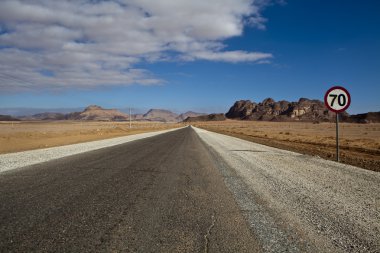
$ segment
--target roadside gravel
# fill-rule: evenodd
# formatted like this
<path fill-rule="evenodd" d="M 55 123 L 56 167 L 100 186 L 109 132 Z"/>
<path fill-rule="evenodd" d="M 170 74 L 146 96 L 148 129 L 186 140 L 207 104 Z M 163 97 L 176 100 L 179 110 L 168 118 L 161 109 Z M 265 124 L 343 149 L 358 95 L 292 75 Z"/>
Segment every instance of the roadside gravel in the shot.
<path fill-rule="evenodd" d="M 200 137 L 210 149 L 218 163 L 225 182 L 233 194 L 243 213 L 250 224 L 252 230 L 263 244 L 264 252 L 380 252 L 380 173 L 334 162 L 315 157 L 278 149 L 207 131 L 202 129 L 194 128 Z"/>
<path fill-rule="evenodd" d="M 102 140 L 82 143 L 49 148 L 27 151 L 13 153 L 0 155 L 0 173 L 6 171 L 23 167 L 56 159 L 85 152 L 117 145 L 132 141 L 150 137 L 169 132 L 174 131 L 179 129 L 173 129 L 139 134 Z"/>

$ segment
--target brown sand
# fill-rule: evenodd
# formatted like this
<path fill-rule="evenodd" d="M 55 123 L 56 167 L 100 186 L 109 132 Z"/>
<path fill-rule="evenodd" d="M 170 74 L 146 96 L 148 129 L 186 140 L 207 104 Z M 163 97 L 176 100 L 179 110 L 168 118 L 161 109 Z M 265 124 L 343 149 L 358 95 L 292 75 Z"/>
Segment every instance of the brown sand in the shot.
<path fill-rule="evenodd" d="M 195 123 L 192 125 L 209 130 L 233 136 L 247 140 L 271 146 L 317 156 L 332 160 L 336 160 L 335 129 L 335 123 L 322 123 L 318 124 L 299 122 L 273 122 L 241 121 L 228 120 L 217 122 L 203 122 Z M 341 162 L 353 165 L 375 171 L 380 171 L 380 123 L 368 124 L 340 123 L 340 136 Z"/>
<path fill-rule="evenodd" d="M 36 149 L 71 144 L 122 136 L 146 132 L 150 132 L 179 127 L 181 124 L 167 123 L 139 122 L 133 122 L 130 130 L 128 122 L 99 122 L 59 121 L 40 121 L 36 122 L 0 122 L 0 153 L 8 153 Z"/>

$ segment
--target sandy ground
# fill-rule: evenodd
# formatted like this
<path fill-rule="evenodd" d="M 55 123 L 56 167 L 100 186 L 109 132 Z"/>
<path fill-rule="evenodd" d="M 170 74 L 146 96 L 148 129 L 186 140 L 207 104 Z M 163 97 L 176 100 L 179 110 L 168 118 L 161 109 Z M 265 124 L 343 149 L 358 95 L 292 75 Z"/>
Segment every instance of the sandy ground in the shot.
<path fill-rule="evenodd" d="M 129 122 L 89 122 L 67 121 L 40 121 L 38 122 L 0 122 L 0 154 L 16 152 L 72 144 L 104 139 L 129 135 L 147 132 L 157 131 L 174 128 L 180 126 L 180 124 L 168 123 L 132 122 L 132 128 L 129 128 Z"/>
<path fill-rule="evenodd" d="M 322 123 L 318 124 L 298 122 L 268 122 L 246 121 L 237 121 L 230 120 L 218 122 L 202 122 L 192 124 L 195 126 L 216 132 L 221 133 L 266 145 L 298 152 L 305 154 L 313 155 L 332 160 L 336 160 L 335 129 L 335 123 Z M 340 145 L 341 153 L 340 158 L 343 163 L 349 164 L 375 171 L 380 171 L 380 124 L 362 124 L 340 123 Z"/>

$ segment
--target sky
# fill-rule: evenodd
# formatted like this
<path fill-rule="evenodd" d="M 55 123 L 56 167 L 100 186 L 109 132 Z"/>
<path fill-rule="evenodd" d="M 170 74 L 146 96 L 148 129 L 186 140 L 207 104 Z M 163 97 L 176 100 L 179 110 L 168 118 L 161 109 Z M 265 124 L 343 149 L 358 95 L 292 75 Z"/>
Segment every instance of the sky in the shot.
<path fill-rule="evenodd" d="M 279 100 L 297 101 L 301 97 L 323 100 L 324 93 L 332 86 L 339 85 L 347 88 L 351 95 L 352 101 L 348 112 L 353 114 L 380 110 L 380 1 L 366 0 L 286 0 L 155 0 L 70 0 L 0 0 L 0 108 L 76 108 L 94 104 L 109 108 L 160 108 L 174 111 L 225 112 L 236 100 L 247 99 L 258 102 L 268 97 Z"/>

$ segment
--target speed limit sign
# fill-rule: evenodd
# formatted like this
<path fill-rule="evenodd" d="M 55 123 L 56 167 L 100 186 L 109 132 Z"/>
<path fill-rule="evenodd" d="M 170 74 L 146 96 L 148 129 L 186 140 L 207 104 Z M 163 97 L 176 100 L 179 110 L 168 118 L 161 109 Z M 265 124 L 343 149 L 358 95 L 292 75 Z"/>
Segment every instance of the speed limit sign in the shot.
<path fill-rule="evenodd" d="M 324 98 L 325 105 L 326 105 L 328 109 L 334 112 L 339 113 L 344 111 L 349 107 L 351 102 L 351 98 L 349 93 L 345 88 L 338 86 L 334 86 L 327 91 Z"/>
<path fill-rule="evenodd" d="M 349 92 L 344 88 L 339 86 L 335 86 L 331 88 L 326 92 L 324 99 L 325 104 L 328 109 L 336 113 L 336 161 L 339 162 L 339 113 L 344 111 L 349 107 L 351 102 L 351 98 Z"/>

